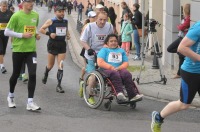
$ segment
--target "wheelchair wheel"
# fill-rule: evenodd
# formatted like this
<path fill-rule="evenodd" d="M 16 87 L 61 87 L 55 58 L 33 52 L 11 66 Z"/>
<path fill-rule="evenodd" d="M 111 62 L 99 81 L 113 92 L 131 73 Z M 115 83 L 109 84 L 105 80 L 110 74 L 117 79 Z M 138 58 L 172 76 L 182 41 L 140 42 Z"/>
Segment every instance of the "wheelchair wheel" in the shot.
<path fill-rule="evenodd" d="M 136 108 L 136 102 L 131 102 L 130 105 L 131 108 L 134 109 Z"/>
<path fill-rule="evenodd" d="M 94 109 L 99 107 L 103 101 L 104 97 L 104 90 L 105 88 L 104 81 L 101 74 L 99 72 L 95 71 L 92 72 L 87 75 L 85 81 L 84 79 L 83 93 L 84 99 L 87 104 L 90 108 L 94 108 Z M 94 83 L 94 87 L 92 89 L 88 87 L 89 79 L 93 81 L 90 81 Z M 91 97 L 93 98 L 91 103 Z"/>
<path fill-rule="evenodd" d="M 104 108 L 108 111 L 112 110 L 111 109 L 111 101 L 108 101 L 104 104 Z"/>

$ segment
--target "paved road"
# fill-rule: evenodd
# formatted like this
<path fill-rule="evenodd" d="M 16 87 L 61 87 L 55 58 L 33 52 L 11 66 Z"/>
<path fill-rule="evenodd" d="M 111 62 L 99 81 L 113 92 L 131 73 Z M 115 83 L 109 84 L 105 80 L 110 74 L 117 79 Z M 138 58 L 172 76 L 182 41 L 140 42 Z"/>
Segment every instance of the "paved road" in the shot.
<path fill-rule="evenodd" d="M 73 63 L 70 54 L 67 55 L 67 59 L 64 63 L 64 71 L 63 86 L 66 92 L 63 94 L 56 93 L 55 87 L 56 85 L 56 80 L 57 66 L 54 67 L 50 73 L 48 81 L 46 85 L 42 84 L 41 80 L 45 66 L 47 62 L 46 58 L 47 54 L 46 49 L 47 36 L 42 35 L 42 39 L 37 43 L 38 49 L 38 58 L 37 81 L 37 86 L 35 94 L 35 101 L 41 106 L 42 110 L 41 112 L 30 112 L 26 110 L 27 92 L 27 85 L 19 81 L 17 85 L 15 94 L 17 107 L 16 109 L 8 109 L 6 99 L 9 87 L 8 82 L 12 70 L 11 55 L 10 45 L 8 46 L 7 53 L 5 58 L 6 62 L 5 63 L 8 73 L 4 75 L 0 74 L 0 131 L 3 132 L 43 132 L 100 132 L 104 131 L 107 132 L 128 132 L 132 131 L 137 132 L 150 132 L 151 114 L 152 110 L 159 110 L 166 105 L 166 102 L 151 99 L 147 97 L 141 102 L 137 104 L 137 107 L 134 111 L 127 106 L 121 106 L 113 102 L 111 111 L 105 111 L 103 107 L 96 109 L 91 109 L 85 104 L 84 100 L 78 97 L 78 78 L 80 69 Z M 188 132 L 198 132 L 200 128 L 199 123 L 200 123 L 199 119 L 200 117 L 199 110 L 194 108 L 187 111 L 184 111 L 168 118 L 163 126 L 163 132 Z M 49 18 L 53 17 L 53 13 L 48 14 L 46 8 L 41 8 L 37 7 L 34 9 L 40 13 L 40 27 L 48 17 Z"/>

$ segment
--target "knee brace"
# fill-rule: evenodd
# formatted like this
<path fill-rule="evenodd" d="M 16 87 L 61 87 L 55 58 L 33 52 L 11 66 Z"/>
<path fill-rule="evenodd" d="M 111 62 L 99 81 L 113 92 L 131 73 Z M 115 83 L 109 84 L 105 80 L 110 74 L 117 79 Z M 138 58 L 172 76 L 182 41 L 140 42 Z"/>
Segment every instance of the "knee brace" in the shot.
<path fill-rule="evenodd" d="M 63 70 L 61 70 L 59 69 L 57 73 L 57 79 L 59 83 L 61 83 L 63 75 Z"/>

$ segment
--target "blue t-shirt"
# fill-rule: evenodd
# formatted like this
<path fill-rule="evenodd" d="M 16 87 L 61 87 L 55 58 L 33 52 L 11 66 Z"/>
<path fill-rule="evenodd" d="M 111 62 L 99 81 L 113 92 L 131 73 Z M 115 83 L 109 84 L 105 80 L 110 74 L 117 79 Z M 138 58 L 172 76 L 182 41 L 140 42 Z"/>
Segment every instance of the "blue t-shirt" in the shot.
<path fill-rule="evenodd" d="M 193 51 L 198 54 L 200 54 L 200 21 L 199 21 L 196 23 L 191 27 L 186 35 L 186 37 L 190 39 L 195 42 L 195 43 L 189 48 Z M 198 61 L 194 62 L 191 58 L 187 57 L 185 57 L 185 59 L 181 67 L 181 69 L 183 69 L 185 71 L 192 73 L 200 73 L 200 62 Z"/>
<path fill-rule="evenodd" d="M 97 56 L 98 58 L 102 58 L 105 62 L 115 67 L 115 68 L 120 66 L 123 62 L 128 62 L 128 57 L 126 56 L 126 52 L 123 50 L 125 49 L 119 48 L 112 49 L 108 48 L 104 48 L 106 47 L 102 48 L 99 52 Z"/>

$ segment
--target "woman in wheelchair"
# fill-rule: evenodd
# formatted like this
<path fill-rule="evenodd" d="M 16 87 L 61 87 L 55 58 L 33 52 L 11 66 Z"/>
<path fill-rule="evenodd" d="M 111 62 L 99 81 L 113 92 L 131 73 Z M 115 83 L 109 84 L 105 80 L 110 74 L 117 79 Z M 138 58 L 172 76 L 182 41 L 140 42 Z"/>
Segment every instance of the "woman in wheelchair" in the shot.
<path fill-rule="evenodd" d="M 97 63 L 98 65 L 109 78 L 115 88 L 115 90 L 117 94 L 117 99 L 120 101 L 138 101 L 142 99 L 143 95 L 138 92 L 137 88 L 136 88 L 133 79 L 132 81 L 132 76 L 130 72 L 126 69 L 128 66 L 128 57 L 126 56 L 126 52 L 121 48 L 118 45 L 118 39 L 117 35 L 113 34 L 111 34 L 107 36 L 104 43 L 106 44 L 99 52 L 97 56 Z M 128 98 L 128 100 L 124 94 L 123 89 L 123 85 L 124 85 L 127 92 Z"/>

